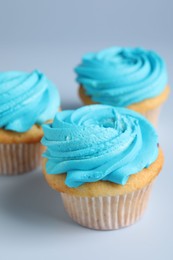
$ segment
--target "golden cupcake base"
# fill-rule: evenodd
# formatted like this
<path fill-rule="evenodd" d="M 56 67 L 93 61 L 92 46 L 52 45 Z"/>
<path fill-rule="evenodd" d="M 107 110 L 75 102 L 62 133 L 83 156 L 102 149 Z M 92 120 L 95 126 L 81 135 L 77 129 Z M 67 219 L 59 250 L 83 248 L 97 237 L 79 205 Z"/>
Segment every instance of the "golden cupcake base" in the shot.
<path fill-rule="evenodd" d="M 170 90 L 170 86 L 166 86 L 163 92 L 159 95 L 153 98 L 149 98 L 145 100 L 128 106 L 127 108 L 128 108 L 137 112 L 141 114 L 145 117 L 156 127 L 157 127 L 158 120 L 162 104 L 165 102 L 169 95 Z M 85 105 L 98 104 L 98 103 L 93 101 L 90 96 L 87 96 L 83 87 L 84 86 L 80 86 L 79 89 L 79 96 Z"/>
<path fill-rule="evenodd" d="M 161 106 L 155 108 L 154 109 L 148 110 L 144 112 L 139 113 L 141 114 L 150 121 L 155 128 L 157 128 L 158 124 L 159 117 L 161 109 Z"/>
<path fill-rule="evenodd" d="M 46 171 L 46 163 L 47 159 L 45 157 L 43 160 L 43 173 L 46 180 L 50 187 L 57 191 L 61 193 L 65 193 L 72 196 L 79 197 L 98 197 L 102 196 L 103 197 L 121 195 L 128 194 L 137 190 L 142 189 L 152 183 L 154 179 L 158 176 L 162 168 L 164 161 L 164 157 L 161 148 L 159 148 L 159 153 L 157 159 L 147 168 L 145 168 L 139 172 L 135 174 L 130 175 L 128 180 L 125 185 L 120 185 L 112 182 L 106 181 L 102 181 L 92 182 L 86 183 L 76 188 L 72 188 L 68 187 L 65 183 L 66 173 L 60 174 L 48 174 Z"/>
<path fill-rule="evenodd" d="M 131 175 L 125 185 L 121 185 L 106 181 L 101 181 L 90 183 L 86 183 L 76 188 L 71 188 L 65 185 L 66 174 L 47 174 L 45 166 L 47 160 L 43 158 L 43 174 L 50 187 L 60 192 L 66 211 L 73 220 L 79 224 L 86 227 L 99 230 L 110 230 L 117 229 L 128 226 L 136 222 L 143 214 L 148 202 L 148 200 L 152 185 L 157 176 L 161 171 L 164 160 L 162 150 L 159 148 L 158 158 L 150 166 L 135 174 Z"/>
<path fill-rule="evenodd" d="M 42 154 L 45 149 L 41 144 L 40 141 L 43 136 L 43 130 L 40 125 L 34 124 L 31 129 L 27 131 L 22 133 L 4 129 L 0 129 L 0 175 L 9 176 L 24 174 L 33 170 L 40 166 L 41 166 Z M 45 124 L 50 122 L 53 120 L 48 120 Z M 61 111 L 61 108 L 59 106 L 58 111 Z"/>

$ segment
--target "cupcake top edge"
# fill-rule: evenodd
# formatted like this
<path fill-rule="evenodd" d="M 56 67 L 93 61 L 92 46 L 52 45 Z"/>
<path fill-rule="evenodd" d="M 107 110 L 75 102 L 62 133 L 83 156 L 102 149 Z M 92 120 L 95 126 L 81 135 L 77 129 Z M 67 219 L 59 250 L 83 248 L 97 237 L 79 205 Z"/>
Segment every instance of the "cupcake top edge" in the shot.
<path fill-rule="evenodd" d="M 30 73 L 19 71 L 0 72 L 0 128 L 17 132 L 25 132 L 29 130 L 35 124 L 41 125 L 48 120 L 53 119 L 60 105 L 60 98 L 59 93 L 57 88 L 46 76 L 46 75 L 37 70 L 35 70 Z"/>
<path fill-rule="evenodd" d="M 149 167 L 156 159 L 158 155 L 158 137 L 152 125 L 142 116 L 128 109 L 103 105 L 90 105 L 74 110 L 63 111 L 56 114 L 53 123 L 43 126 L 44 136 L 41 143 L 48 148 L 42 156 L 47 158 L 46 167 L 47 174 L 57 174 L 66 173 L 66 177 L 65 184 L 69 187 L 75 188 L 85 183 L 96 182 L 101 180 L 116 183 L 121 185 L 125 185 L 130 175 L 137 173 L 145 168 Z"/>
<path fill-rule="evenodd" d="M 142 48 L 118 47 L 111 47 L 113 48 L 108 48 L 101 51 L 84 55 L 80 64 L 75 69 L 77 76 L 76 81 L 85 89 L 86 95 L 90 96 L 93 101 L 103 104 L 119 106 L 128 106 L 156 96 L 160 95 L 163 91 L 168 82 L 167 69 L 164 61 L 156 52 Z"/>

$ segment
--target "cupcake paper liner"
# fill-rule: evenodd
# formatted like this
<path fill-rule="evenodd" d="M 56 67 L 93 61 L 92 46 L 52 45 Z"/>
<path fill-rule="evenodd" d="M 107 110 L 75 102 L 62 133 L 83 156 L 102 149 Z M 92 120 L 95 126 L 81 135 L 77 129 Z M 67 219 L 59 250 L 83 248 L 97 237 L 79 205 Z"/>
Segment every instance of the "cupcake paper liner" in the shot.
<path fill-rule="evenodd" d="M 69 215 L 74 221 L 83 226 L 88 228 L 100 230 L 110 230 L 119 229 L 130 225 L 136 222 L 142 215 L 145 209 L 148 202 L 149 195 L 151 190 L 152 184 L 149 185 L 141 189 L 127 194 L 121 195 L 112 196 L 86 197 L 73 196 L 65 193 L 60 193 L 66 210 Z"/>
<path fill-rule="evenodd" d="M 39 142 L 37 143 L 33 143 L 25 144 L 27 143 L 15 144 L 0 144 L 0 175 L 19 175 L 33 170 L 39 166 L 40 166 L 41 162 L 41 155 L 43 150 L 42 146 Z"/>

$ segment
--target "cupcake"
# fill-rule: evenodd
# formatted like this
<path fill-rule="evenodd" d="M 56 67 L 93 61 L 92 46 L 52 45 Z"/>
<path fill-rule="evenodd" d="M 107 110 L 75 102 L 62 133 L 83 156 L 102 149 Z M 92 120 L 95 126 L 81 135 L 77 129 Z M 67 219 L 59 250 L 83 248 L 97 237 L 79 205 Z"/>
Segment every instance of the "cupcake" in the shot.
<path fill-rule="evenodd" d="M 74 110 L 65 111 L 57 113 L 54 119 L 53 123 L 43 126 L 44 136 L 41 143 L 48 148 L 43 155 L 43 172 L 46 180 L 51 187 L 60 193 L 66 210 L 71 218 L 76 222 L 83 226 L 94 229 L 103 230 L 108 230 L 117 229 L 128 226 L 136 222 L 142 215 L 146 207 L 152 186 L 163 165 L 163 155 L 161 150 L 158 145 L 158 137 L 152 125 L 142 116 L 131 110 L 104 105 L 90 105 Z"/>
<path fill-rule="evenodd" d="M 60 106 L 60 99 L 58 91 L 54 84 L 45 77 L 47 76 L 36 70 L 30 73 L 14 71 L 10 72 L 1 72 L 0 75 L 0 175 L 16 175 L 33 170 L 40 165 L 43 148 L 40 143 L 43 133 L 41 125 L 49 120 L 53 119 Z"/>
<path fill-rule="evenodd" d="M 156 126 L 161 107 L 167 98 L 169 93 L 169 91 L 166 67 L 164 62 L 160 56 L 154 52 L 139 48 L 127 48 L 111 47 L 113 48 L 106 49 L 97 53 L 90 53 L 84 56 L 80 65 L 75 68 L 77 75 L 77 81 L 80 85 L 79 90 L 79 95 L 84 104 L 89 105 L 94 103 L 98 103 L 121 107 L 126 107 L 140 113 L 146 117 L 152 124 Z"/>

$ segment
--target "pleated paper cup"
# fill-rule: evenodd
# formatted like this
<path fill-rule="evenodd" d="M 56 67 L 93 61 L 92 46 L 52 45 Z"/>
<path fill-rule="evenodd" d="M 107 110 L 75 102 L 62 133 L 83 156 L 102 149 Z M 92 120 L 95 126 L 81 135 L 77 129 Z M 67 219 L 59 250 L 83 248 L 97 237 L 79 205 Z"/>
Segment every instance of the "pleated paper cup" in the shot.
<path fill-rule="evenodd" d="M 41 162 L 41 155 L 43 151 L 43 148 L 39 141 L 38 143 L 34 143 L 6 144 L 0 144 L 0 175 L 5 175 L 3 176 L 9 175 L 13 176 L 14 175 L 19 175 L 33 170 L 40 166 Z"/>
<path fill-rule="evenodd" d="M 93 229 L 100 230 L 113 230 L 122 228 L 133 224 L 140 219 L 144 212 L 147 205 L 152 185 L 150 182 L 150 184 L 141 189 L 135 191 L 127 194 L 111 196 L 87 197 L 82 197 L 78 196 L 70 195 L 66 193 L 60 193 L 66 210 L 70 217 L 76 222 L 82 226 Z"/>
<path fill-rule="evenodd" d="M 66 211 L 73 220 L 79 224 L 85 227 L 98 230 L 110 230 L 119 229 L 133 224 L 141 218 L 146 208 L 153 183 L 161 171 L 164 161 L 164 156 L 162 150 L 159 145 L 159 150 L 157 159 L 148 167 L 135 174 L 130 175 L 126 185 L 121 185 L 108 181 L 88 182 L 76 188 L 68 187 L 65 182 L 67 175 L 66 173 L 58 174 L 47 174 L 46 167 L 47 158 L 43 158 L 43 174 L 49 186 L 56 191 L 60 192 Z"/>

